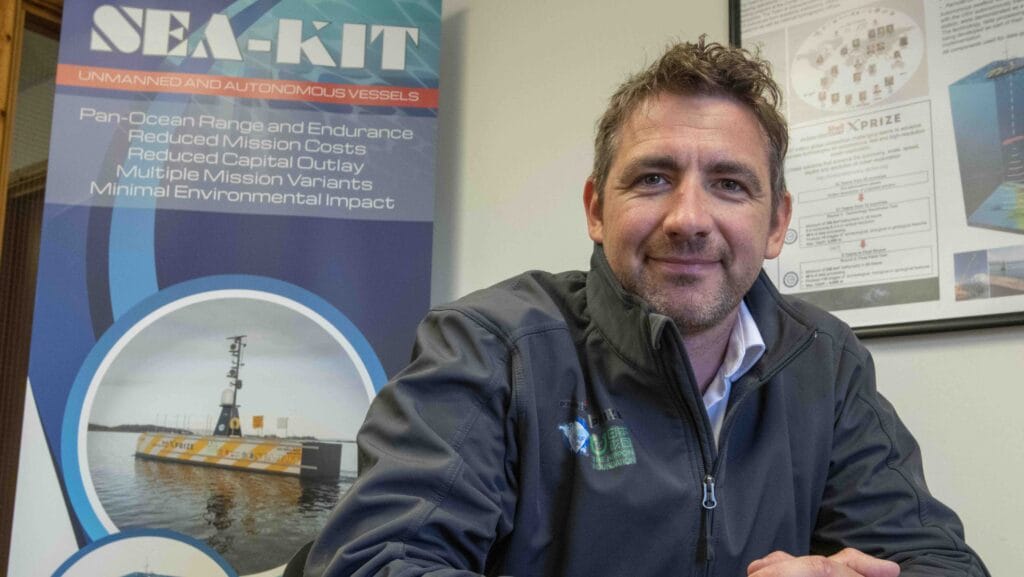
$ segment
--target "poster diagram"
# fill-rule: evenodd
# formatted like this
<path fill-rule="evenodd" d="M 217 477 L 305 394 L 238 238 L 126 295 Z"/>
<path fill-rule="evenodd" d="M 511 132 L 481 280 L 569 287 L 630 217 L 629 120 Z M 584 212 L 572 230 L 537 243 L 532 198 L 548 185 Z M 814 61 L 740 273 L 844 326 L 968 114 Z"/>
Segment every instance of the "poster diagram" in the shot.
<path fill-rule="evenodd" d="M 919 26 L 906 14 L 890 8 L 873 7 L 852 10 L 829 20 L 804 40 L 793 58 L 791 79 L 795 93 L 808 104 L 825 111 L 842 111 L 881 104 L 902 88 L 922 64 L 925 49 L 924 36 Z"/>
<path fill-rule="evenodd" d="M 972 226 L 988 228 L 1024 234 L 1024 59 L 1019 57 L 990 63 L 949 86 L 950 100 L 967 222 Z"/>

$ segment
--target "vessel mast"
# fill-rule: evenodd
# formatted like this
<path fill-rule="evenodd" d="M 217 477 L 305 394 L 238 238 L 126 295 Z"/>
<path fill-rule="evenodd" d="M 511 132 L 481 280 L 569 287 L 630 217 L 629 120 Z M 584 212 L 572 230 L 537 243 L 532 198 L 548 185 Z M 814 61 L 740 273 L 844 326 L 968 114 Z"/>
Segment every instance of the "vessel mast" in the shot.
<path fill-rule="evenodd" d="M 237 399 L 237 391 L 242 388 L 243 381 L 240 377 L 240 368 L 244 366 L 243 357 L 243 352 L 246 346 L 246 335 L 236 335 L 226 339 L 232 342 L 229 346 L 229 353 L 231 361 L 230 368 L 226 375 L 229 380 L 228 386 L 222 393 L 220 406 L 221 412 L 214 434 L 218 436 L 242 436 L 241 421 L 239 415 Z"/>

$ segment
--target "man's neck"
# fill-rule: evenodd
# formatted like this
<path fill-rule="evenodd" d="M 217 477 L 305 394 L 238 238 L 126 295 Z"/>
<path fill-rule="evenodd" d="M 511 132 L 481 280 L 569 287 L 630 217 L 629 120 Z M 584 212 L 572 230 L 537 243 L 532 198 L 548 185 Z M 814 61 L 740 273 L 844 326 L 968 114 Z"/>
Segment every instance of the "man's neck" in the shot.
<path fill-rule="evenodd" d="M 699 333 L 691 334 L 684 334 L 682 338 L 700 393 L 704 394 L 718 371 L 724 359 L 733 328 L 737 320 L 739 311 L 738 306 L 729 316 L 717 325 Z"/>

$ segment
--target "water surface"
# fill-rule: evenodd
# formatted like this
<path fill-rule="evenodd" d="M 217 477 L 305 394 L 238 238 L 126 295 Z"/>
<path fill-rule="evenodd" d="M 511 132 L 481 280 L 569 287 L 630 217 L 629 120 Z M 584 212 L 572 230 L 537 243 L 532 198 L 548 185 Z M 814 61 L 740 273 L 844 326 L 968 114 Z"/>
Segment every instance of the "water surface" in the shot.
<path fill-rule="evenodd" d="M 140 528 L 160 528 L 179 532 L 201 540 L 217 551 L 243 576 L 281 566 L 304 544 L 313 539 L 325 523 L 330 512 L 354 481 L 355 471 L 343 470 L 339 480 L 315 481 L 283 476 L 138 459 L 134 455 L 137 433 L 90 431 L 87 439 L 89 469 L 96 492 L 107 514 L 119 529 Z M 355 451 L 354 444 L 344 443 L 342 453 Z M 343 463 L 351 460 L 351 455 L 343 455 Z"/>

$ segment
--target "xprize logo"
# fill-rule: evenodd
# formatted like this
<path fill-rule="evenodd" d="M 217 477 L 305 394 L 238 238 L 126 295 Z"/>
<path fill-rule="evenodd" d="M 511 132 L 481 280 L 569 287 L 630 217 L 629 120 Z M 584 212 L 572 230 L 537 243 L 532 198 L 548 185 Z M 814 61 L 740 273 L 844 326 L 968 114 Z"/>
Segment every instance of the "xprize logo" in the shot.
<path fill-rule="evenodd" d="M 304 58 L 312 65 L 346 69 L 360 69 L 369 67 L 366 61 L 367 46 L 375 42 L 381 42 L 379 69 L 389 71 L 403 71 L 406 67 L 406 51 L 409 40 L 414 46 L 419 44 L 419 29 L 412 27 L 342 23 L 338 26 L 326 21 L 315 20 L 308 23 L 302 20 L 281 18 L 277 23 L 276 36 L 272 39 L 249 38 L 241 47 L 227 15 L 216 13 L 200 27 L 202 31 L 190 37 L 191 13 L 186 11 L 101 5 L 94 11 L 90 37 L 90 49 L 97 52 L 140 53 L 147 56 L 172 56 L 233 61 L 242 61 L 245 53 L 271 53 L 275 64 L 299 64 Z M 338 57 L 333 56 L 328 46 L 336 48 Z M 312 34 L 304 37 L 304 29 L 312 28 Z M 329 39 L 326 45 L 321 37 L 321 32 Z"/>

